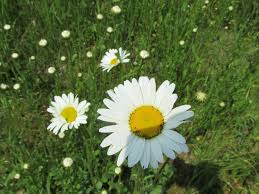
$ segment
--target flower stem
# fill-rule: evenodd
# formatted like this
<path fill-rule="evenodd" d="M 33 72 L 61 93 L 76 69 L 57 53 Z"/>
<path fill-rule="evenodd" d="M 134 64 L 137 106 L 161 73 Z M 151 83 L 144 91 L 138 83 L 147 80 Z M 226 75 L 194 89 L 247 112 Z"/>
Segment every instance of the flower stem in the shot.
<path fill-rule="evenodd" d="M 161 167 L 155 177 L 154 182 L 154 183 L 158 183 L 157 182 L 159 178 L 161 173 L 165 167 L 166 165 L 170 160 L 168 157 Z"/>

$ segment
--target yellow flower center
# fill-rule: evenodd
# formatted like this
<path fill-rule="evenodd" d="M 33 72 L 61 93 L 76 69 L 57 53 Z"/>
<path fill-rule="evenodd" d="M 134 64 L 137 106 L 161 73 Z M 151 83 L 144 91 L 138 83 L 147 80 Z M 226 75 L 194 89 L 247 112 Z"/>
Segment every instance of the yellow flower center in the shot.
<path fill-rule="evenodd" d="M 71 123 L 76 120 L 77 114 L 77 112 L 74 107 L 65 107 L 60 114 L 65 118 L 68 123 Z"/>
<path fill-rule="evenodd" d="M 115 56 L 115 58 L 113 58 L 110 62 L 111 65 L 117 65 L 118 64 L 118 60 Z"/>
<path fill-rule="evenodd" d="M 159 110 L 152 106 L 141 106 L 133 111 L 130 116 L 129 123 L 131 131 L 137 135 L 148 139 L 158 135 L 161 131 L 164 123 L 164 119 L 162 114 Z"/>

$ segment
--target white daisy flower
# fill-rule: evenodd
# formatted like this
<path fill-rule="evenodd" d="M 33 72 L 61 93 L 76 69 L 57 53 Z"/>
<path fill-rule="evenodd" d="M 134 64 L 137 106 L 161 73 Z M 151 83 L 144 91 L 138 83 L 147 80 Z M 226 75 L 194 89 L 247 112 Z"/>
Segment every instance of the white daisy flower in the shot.
<path fill-rule="evenodd" d="M 1 83 L 0 86 L 1 89 L 3 90 L 7 89 L 8 85 L 7 87 L 7 84 Z"/>
<path fill-rule="evenodd" d="M 3 30 L 10 30 L 11 29 L 11 25 L 7 24 L 5 24 L 3 28 L 5 29 Z"/>
<path fill-rule="evenodd" d="M 86 54 L 88 58 L 91 58 L 93 55 L 94 54 L 90 51 L 89 50 Z"/>
<path fill-rule="evenodd" d="M 48 69 L 48 73 L 51 74 L 55 73 L 56 69 L 55 67 L 49 67 Z"/>
<path fill-rule="evenodd" d="M 62 139 L 65 137 L 65 133 L 63 132 L 62 132 L 58 134 L 58 136 L 61 140 Z"/>
<path fill-rule="evenodd" d="M 105 190 L 103 190 L 102 189 L 101 194 L 107 194 L 109 193 Z"/>
<path fill-rule="evenodd" d="M 109 49 L 109 51 L 104 54 L 106 55 L 102 58 L 100 66 L 103 68 L 103 71 L 107 71 L 108 72 L 114 67 L 121 63 L 126 63 L 130 61 L 131 60 L 126 58 L 131 54 L 129 53 L 127 53 L 125 49 L 124 51 L 122 48 L 119 48 L 119 53 L 117 49 Z"/>
<path fill-rule="evenodd" d="M 13 89 L 16 90 L 20 89 L 20 85 L 21 84 L 17 83 L 13 85 Z"/>
<path fill-rule="evenodd" d="M 186 43 L 184 42 L 186 41 L 182 40 L 178 42 L 180 43 L 179 44 L 182 46 Z"/>
<path fill-rule="evenodd" d="M 46 39 L 42 39 L 38 42 L 39 46 L 44 47 L 47 45 L 47 40 Z"/>
<path fill-rule="evenodd" d="M 228 9 L 230 11 L 234 10 L 233 9 L 233 6 L 229 6 Z"/>
<path fill-rule="evenodd" d="M 198 29 L 199 28 L 193 28 L 193 32 L 195 32 L 196 33 Z"/>
<path fill-rule="evenodd" d="M 21 174 L 17 173 L 14 175 L 14 179 L 20 179 L 20 175 Z"/>
<path fill-rule="evenodd" d="M 67 60 L 66 59 L 66 57 L 65 56 L 61 56 L 60 60 L 63 61 Z"/>
<path fill-rule="evenodd" d="M 112 155 L 120 152 L 118 157 L 117 164 L 119 167 L 128 157 L 128 166 L 132 167 L 140 161 L 142 167 L 146 169 L 149 165 L 154 168 L 158 168 L 158 162 L 163 163 L 163 154 L 172 159 L 176 158 L 175 153 L 181 153 L 188 152 L 188 149 L 185 138 L 177 132 L 173 130 L 183 123 L 187 122 L 187 119 L 191 118 L 194 114 L 192 111 L 187 111 L 192 107 L 189 105 L 183 105 L 172 109 L 177 99 L 177 95 L 173 93 L 176 85 L 165 80 L 156 91 L 156 83 L 154 78 L 150 79 L 147 77 L 140 77 L 139 80 L 134 79 L 125 81 L 124 84 L 119 85 L 112 90 L 107 91 L 107 92 L 111 99 L 104 99 L 103 101 L 107 109 L 99 109 L 98 112 L 100 115 L 98 119 L 112 124 L 99 129 L 99 132 L 104 133 L 112 133 L 101 142 L 101 147 L 109 147 L 107 154 Z"/>
<path fill-rule="evenodd" d="M 71 33 L 70 32 L 69 30 L 65 30 L 61 32 L 61 36 L 64 38 L 69 38 Z"/>
<path fill-rule="evenodd" d="M 17 53 L 12 53 L 11 56 L 13 59 L 17 59 L 19 56 L 19 54 Z"/>
<path fill-rule="evenodd" d="M 115 173 L 115 174 L 119 175 L 121 173 L 122 169 L 120 167 L 116 167 L 114 171 Z"/>
<path fill-rule="evenodd" d="M 73 163 L 73 162 L 72 158 L 68 157 L 66 157 L 63 161 L 63 166 L 67 168 L 67 167 L 71 167 Z"/>
<path fill-rule="evenodd" d="M 207 98 L 207 94 L 201 91 L 198 91 L 196 94 L 196 99 L 201 102 L 204 102 Z"/>
<path fill-rule="evenodd" d="M 149 52 L 145 50 L 141 50 L 140 52 L 140 56 L 142 59 L 146 59 L 147 58 L 150 56 Z"/>
<path fill-rule="evenodd" d="M 220 108 L 221 107 L 225 107 L 225 101 L 224 103 L 223 101 L 219 103 Z"/>
<path fill-rule="evenodd" d="M 82 77 L 82 73 L 80 71 L 77 75 L 78 77 Z"/>
<path fill-rule="evenodd" d="M 112 27 L 108 27 L 107 30 L 108 33 L 112 33 L 113 32 L 113 28 Z"/>
<path fill-rule="evenodd" d="M 29 164 L 25 163 L 23 166 L 24 169 L 28 169 L 29 168 Z"/>
<path fill-rule="evenodd" d="M 117 14 L 121 13 L 121 8 L 117 5 L 116 5 L 112 7 L 111 10 L 112 13 Z"/>
<path fill-rule="evenodd" d="M 31 56 L 30 59 L 31 60 L 35 60 L 35 56 Z"/>
<path fill-rule="evenodd" d="M 101 14 L 97 14 L 97 16 L 96 16 L 98 20 L 102 20 L 103 19 L 103 15 Z"/>
<path fill-rule="evenodd" d="M 120 62 L 123 63 L 127 63 L 131 60 L 126 57 L 129 57 L 130 55 L 131 54 L 126 52 L 128 51 L 122 49 L 120 46 L 119 50 L 119 54 Z"/>
<path fill-rule="evenodd" d="M 205 4 L 209 4 L 209 0 L 205 0 Z"/>
<path fill-rule="evenodd" d="M 82 124 L 86 124 L 87 122 L 87 117 L 85 114 L 89 109 L 90 103 L 89 103 L 85 100 L 79 103 L 79 98 L 73 95 L 75 94 L 72 93 L 67 94 L 69 95 L 63 94 L 61 95 L 63 96 L 56 96 L 54 97 L 54 101 L 51 102 L 51 106 L 46 110 L 53 115 L 53 119 L 52 117 L 51 122 L 47 129 L 51 131 L 55 134 L 61 133 L 69 129 L 76 128 L 77 128 Z"/>

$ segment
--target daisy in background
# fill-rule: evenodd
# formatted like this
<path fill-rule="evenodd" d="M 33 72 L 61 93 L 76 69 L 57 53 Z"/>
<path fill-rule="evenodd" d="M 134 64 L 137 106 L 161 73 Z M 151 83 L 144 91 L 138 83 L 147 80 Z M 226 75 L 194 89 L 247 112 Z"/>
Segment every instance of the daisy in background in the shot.
<path fill-rule="evenodd" d="M 85 100 L 79 103 L 79 98 L 72 93 L 67 94 L 69 95 L 63 94 L 61 95 L 63 96 L 56 96 L 54 97 L 54 101 L 51 102 L 51 106 L 46 110 L 53 115 L 53 119 L 52 117 L 51 122 L 47 129 L 51 131 L 55 134 L 62 133 L 68 129 L 77 128 L 82 124 L 86 124 L 87 122 L 87 117 L 85 114 L 89 109 L 90 103 L 89 103 Z"/>
<path fill-rule="evenodd" d="M 101 144 L 101 147 L 109 147 L 107 154 L 112 155 L 120 152 L 118 157 L 117 164 L 119 167 L 128 157 L 128 166 L 132 167 L 139 162 L 144 169 L 149 167 L 157 168 L 159 162 L 163 163 L 163 154 L 172 159 L 176 158 L 176 153 L 178 154 L 188 152 L 188 149 L 185 138 L 173 129 L 177 128 L 181 124 L 185 122 L 195 114 L 191 111 L 187 111 L 192 107 L 189 105 L 184 105 L 173 108 L 174 104 L 177 99 L 177 95 L 173 93 L 176 85 L 166 80 L 162 83 L 158 89 L 156 89 L 156 83 L 154 78 L 150 79 L 147 77 L 140 77 L 139 80 L 133 79 L 131 81 L 127 80 L 122 84 L 107 92 L 111 99 L 104 99 L 103 102 L 107 108 L 99 109 L 98 112 L 100 115 L 98 119 L 112 124 L 99 129 L 99 132 L 104 133 L 112 133 L 104 139 Z"/>
<path fill-rule="evenodd" d="M 131 60 L 126 57 L 130 56 L 130 53 L 127 53 L 125 49 L 124 51 L 122 48 L 117 49 L 119 50 L 115 49 L 108 49 L 110 50 L 106 52 L 104 57 L 102 58 L 100 66 L 103 68 L 103 71 L 107 71 L 108 72 L 114 67 L 121 63 L 127 63 Z"/>

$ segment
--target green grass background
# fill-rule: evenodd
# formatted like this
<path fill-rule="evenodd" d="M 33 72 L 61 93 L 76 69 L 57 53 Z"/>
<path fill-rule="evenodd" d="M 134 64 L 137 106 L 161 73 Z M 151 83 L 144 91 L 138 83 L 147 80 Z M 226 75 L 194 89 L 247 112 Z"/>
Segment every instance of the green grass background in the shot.
<path fill-rule="evenodd" d="M 0 91 L 0 193 L 99 193 L 104 189 L 111 193 L 244 193 L 259 193 L 258 157 L 258 109 L 259 83 L 258 64 L 259 60 L 258 33 L 259 19 L 258 15 L 259 5 L 255 0 L 241 1 L 210 0 L 206 8 L 202 8 L 205 4 L 203 0 L 176 0 L 164 1 L 160 0 L 100 1 L 80 0 L 76 1 L 50 0 L 37 1 L 27 0 L 0 0 L 0 82 L 10 85 L 8 89 Z M 99 145 L 104 136 L 97 131 L 104 124 L 96 120 L 97 116 L 96 110 L 103 106 L 102 99 L 106 96 L 105 92 L 126 80 L 142 75 L 156 77 L 157 85 L 166 79 L 175 83 L 178 96 L 177 105 L 190 104 L 195 114 L 191 123 L 182 125 L 177 130 L 186 137 L 191 150 L 189 154 L 167 164 L 155 183 L 154 179 L 159 170 L 142 170 L 138 165 L 131 169 L 124 166 L 120 177 L 113 172 L 116 165 L 116 156 L 106 156 L 106 149 L 101 149 Z M 64 139 L 60 139 L 46 129 L 51 117 L 46 111 L 53 96 L 69 92 L 76 93 L 82 99 L 86 99 L 91 102 L 88 124 L 76 129 L 67 131 Z M 98 65 L 106 49 L 123 47 L 131 53 L 131 63 L 116 66 L 110 73 L 102 72 Z M 74 162 L 71 168 L 64 168 L 61 161 L 66 157 L 72 157 Z M 204 103 L 197 101 L 195 96 L 198 91 L 207 93 L 207 99 Z M 140 58 L 139 53 L 143 49 L 150 51 L 150 57 L 144 60 Z M 116 3 L 123 11 L 118 15 L 112 14 L 110 10 Z M 65 29 L 71 30 L 70 39 L 63 39 L 60 34 Z M 47 39 L 48 45 L 43 48 L 38 46 L 38 41 L 42 38 Z M 47 68 L 51 66 L 55 66 L 57 70 L 55 74 L 47 74 Z M 15 83 L 21 83 L 21 90 L 15 90 L 11 87 Z M 9 31 L 3 30 L 2 26 L 7 23 L 13 26 Z M 107 26 L 112 26 L 115 31 L 110 34 L 106 32 Z M 20 53 L 18 59 L 11 59 L 12 52 Z M 96 13 L 104 14 L 103 20 L 96 20 Z M 93 58 L 86 58 L 86 51 L 93 51 Z M 15 173 L 21 173 L 21 178 L 17 181 L 13 177 Z M 64 63 L 59 60 L 62 54 L 68 58 Z M 29 163 L 29 170 L 21 168 L 24 163 Z M 226 107 L 218 106 L 221 101 L 225 101 Z M 183 46 L 178 45 L 180 40 L 186 41 Z M 35 61 L 28 60 L 31 55 L 36 57 Z M 77 72 L 82 72 L 82 78 L 77 77 Z M 234 7 L 233 11 L 228 10 L 229 5 Z M 191 30 L 198 27 L 196 34 Z"/>

